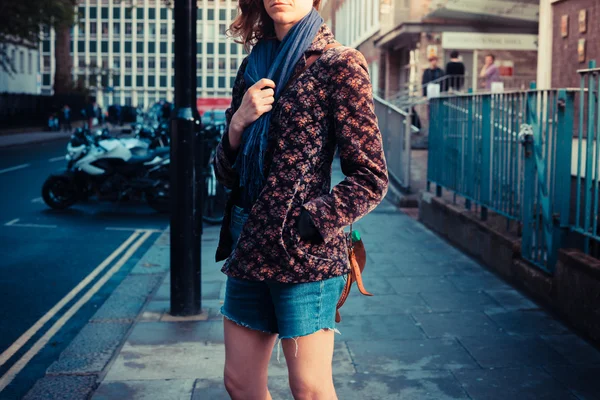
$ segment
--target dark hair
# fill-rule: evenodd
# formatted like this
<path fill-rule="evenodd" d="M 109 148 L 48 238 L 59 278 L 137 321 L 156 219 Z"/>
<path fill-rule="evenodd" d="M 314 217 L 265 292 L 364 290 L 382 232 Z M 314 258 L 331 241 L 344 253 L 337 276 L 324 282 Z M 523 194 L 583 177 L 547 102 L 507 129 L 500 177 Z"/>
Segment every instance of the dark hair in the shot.
<path fill-rule="evenodd" d="M 238 38 L 237 43 L 243 44 L 246 51 L 250 52 L 250 47 L 263 38 L 275 38 L 275 34 L 274 25 L 272 20 L 265 9 L 263 0 L 238 0 L 239 14 L 232 23 L 228 31 L 229 35 L 234 38 Z M 313 0 L 313 7 L 318 10 L 320 6 L 321 0 Z"/>
<path fill-rule="evenodd" d="M 455 50 L 451 52 L 450 57 L 453 58 L 458 58 L 459 56 L 459 52 Z"/>
<path fill-rule="evenodd" d="M 495 55 L 491 53 L 490 53 L 485 56 L 487 57 L 491 57 L 494 62 L 495 60 Z"/>

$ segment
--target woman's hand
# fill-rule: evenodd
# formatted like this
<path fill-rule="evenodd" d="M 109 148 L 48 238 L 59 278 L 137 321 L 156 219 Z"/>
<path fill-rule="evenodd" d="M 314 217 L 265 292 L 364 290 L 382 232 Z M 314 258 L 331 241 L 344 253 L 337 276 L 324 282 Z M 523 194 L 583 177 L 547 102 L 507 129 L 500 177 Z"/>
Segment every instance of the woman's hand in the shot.
<path fill-rule="evenodd" d="M 229 133 L 229 142 L 233 150 L 237 150 L 240 146 L 242 134 L 246 127 L 253 123 L 263 114 L 272 110 L 274 101 L 275 88 L 275 84 L 272 80 L 266 79 L 262 79 L 247 90 L 244 96 L 241 105 L 233 116 L 230 124 Z"/>

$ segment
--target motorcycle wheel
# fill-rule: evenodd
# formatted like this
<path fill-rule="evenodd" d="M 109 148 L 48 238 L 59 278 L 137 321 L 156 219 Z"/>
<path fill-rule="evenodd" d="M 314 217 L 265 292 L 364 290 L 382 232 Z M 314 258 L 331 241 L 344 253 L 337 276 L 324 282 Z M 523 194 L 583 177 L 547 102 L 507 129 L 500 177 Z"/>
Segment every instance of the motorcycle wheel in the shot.
<path fill-rule="evenodd" d="M 60 210 L 68 208 L 77 202 L 77 194 L 69 177 L 62 175 L 52 175 L 44 182 L 42 189 L 42 197 L 44 201 L 50 208 Z"/>
<path fill-rule="evenodd" d="M 227 201 L 227 193 L 225 187 L 218 182 L 213 173 L 206 178 L 205 190 L 203 202 L 203 222 L 214 225 L 221 224 L 224 218 L 224 213 Z"/>
<path fill-rule="evenodd" d="M 149 206 L 155 210 L 160 213 L 168 213 L 170 209 L 169 180 L 163 180 L 151 190 L 146 193 L 146 200 Z"/>

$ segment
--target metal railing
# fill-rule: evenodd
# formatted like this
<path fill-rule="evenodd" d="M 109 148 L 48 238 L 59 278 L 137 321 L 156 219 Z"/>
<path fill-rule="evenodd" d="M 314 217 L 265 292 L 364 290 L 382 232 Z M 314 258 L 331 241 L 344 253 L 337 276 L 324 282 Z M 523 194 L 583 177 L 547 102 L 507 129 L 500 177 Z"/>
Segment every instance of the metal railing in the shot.
<path fill-rule="evenodd" d="M 600 131 L 600 105 L 598 101 L 600 70 L 591 64 L 590 69 L 579 71 L 581 78 L 581 90 L 534 90 L 480 94 L 465 94 L 435 98 L 430 103 L 428 190 L 431 183 L 436 184 L 436 195 L 441 196 L 443 187 L 466 199 L 466 207 L 471 209 L 473 202 L 481 208 L 482 219 L 486 219 L 489 210 L 519 224 L 521 236 L 521 252 L 523 257 L 548 272 L 553 272 L 560 247 L 574 244 L 589 254 L 593 243 L 600 244 L 598 213 L 600 205 L 600 147 L 598 143 Z M 573 136 L 575 131 L 577 135 L 575 142 Z"/>
<path fill-rule="evenodd" d="M 410 179 L 411 157 L 411 132 L 418 132 L 418 129 L 412 126 L 411 121 L 411 113 L 399 109 L 393 105 L 374 94 L 375 112 L 377 116 L 380 131 L 382 135 L 384 151 L 385 153 L 390 180 L 404 190 L 409 192 L 411 186 Z"/>
<path fill-rule="evenodd" d="M 573 150 L 574 158 L 572 165 L 572 173 L 576 182 L 575 195 L 575 215 L 572 219 L 572 230 L 584 236 L 583 245 L 585 253 L 590 252 L 590 240 L 600 242 L 599 221 L 599 213 L 600 193 L 599 188 L 600 166 L 600 148 L 599 144 L 600 138 L 600 103 L 598 97 L 600 90 L 600 68 L 596 68 L 596 61 L 591 61 L 588 69 L 578 71 L 581 79 L 578 106 L 577 139 Z"/>

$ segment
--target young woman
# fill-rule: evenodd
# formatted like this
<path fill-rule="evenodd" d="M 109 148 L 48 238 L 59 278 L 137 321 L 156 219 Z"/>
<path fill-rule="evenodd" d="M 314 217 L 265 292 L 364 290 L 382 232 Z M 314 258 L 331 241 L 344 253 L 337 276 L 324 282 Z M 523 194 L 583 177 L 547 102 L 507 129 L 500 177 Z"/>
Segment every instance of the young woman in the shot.
<path fill-rule="evenodd" d="M 336 399 L 332 371 L 336 308 L 349 268 L 344 228 L 365 215 L 378 205 L 387 191 L 388 176 L 372 98 L 372 90 L 364 57 L 356 50 L 338 46 L 318 12 L 320 0 L 239 0 L 240 14 L 230 29 L 251 51 L 241 65 L 234 84 L 232 103 L 226 114 L 227 131 L 217 150 L 214 165 L 219 180 L 232 191 L 226 211 L 217 252 L 217 261 L 227 259 L 222 270 L 228 276 L 223 307 L 226 355 L 225 368 L 225 386 L 232 399 L 254 400 L 271 399 L 267 386 L 267 369 L 276 339 L 280 337 L 288 367 L 290 386 L 295 399 Z M 331 168 L 337 146 L 345 181 L 330 189 Z"/>

